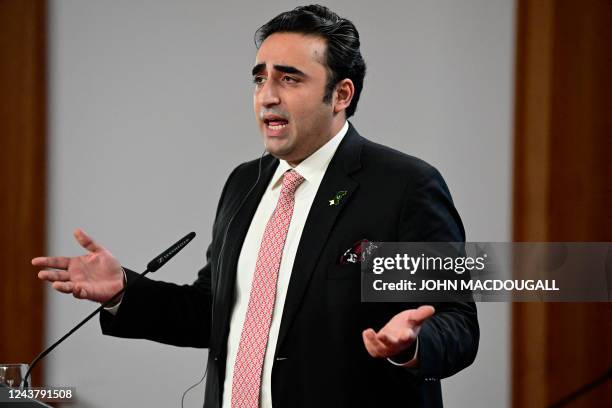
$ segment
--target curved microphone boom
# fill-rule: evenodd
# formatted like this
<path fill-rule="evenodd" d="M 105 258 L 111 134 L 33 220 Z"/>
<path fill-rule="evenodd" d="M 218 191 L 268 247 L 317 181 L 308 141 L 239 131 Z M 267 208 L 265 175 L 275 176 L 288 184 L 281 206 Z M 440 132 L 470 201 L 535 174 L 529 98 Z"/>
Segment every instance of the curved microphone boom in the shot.
<path fill-rule="evenodd" d="M 165 264 L 181 250 L 196 236 L 196 232 L 191 232 L 182 238 L 147 264 L 147 269 L 114 295 L 110 299 L 103 303 L 95 310 L 68 332 L 58 340 L 39 354 L 31 363 L 23 379 L 24 387 L 28 387 L 28 379 L 33 369 L 39 361 L 47 355 L 67 338 L 81 327 L 104 308 L 110 305 L 123 294 L 127 287 L 131 286 L 135 282 L 150 272 L 155 272 Z"/>

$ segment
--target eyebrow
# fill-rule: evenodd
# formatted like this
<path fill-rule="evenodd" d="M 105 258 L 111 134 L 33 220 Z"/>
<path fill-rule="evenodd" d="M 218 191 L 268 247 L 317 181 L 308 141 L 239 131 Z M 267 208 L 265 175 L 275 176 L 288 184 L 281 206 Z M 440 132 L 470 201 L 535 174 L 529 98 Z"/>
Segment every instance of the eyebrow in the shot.
<path fill-rule="evenodd" d="M 292 66 L 280 65 L 275 65 L 272 67 L 278 71 L 290 74 L 295 74 L 304 77 L 308 76 L 305 73 L 298 69 Z M 255 65 L 252 69 L 252 75 L 254 76 L 260 72 L 265 68 L 265 63 L 260 63 Z"/>

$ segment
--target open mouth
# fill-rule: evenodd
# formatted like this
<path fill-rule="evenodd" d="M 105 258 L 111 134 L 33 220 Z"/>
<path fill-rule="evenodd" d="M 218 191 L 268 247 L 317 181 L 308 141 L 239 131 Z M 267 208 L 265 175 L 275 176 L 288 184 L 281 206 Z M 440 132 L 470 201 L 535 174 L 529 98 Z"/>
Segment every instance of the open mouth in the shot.
<path fill-rule="evenodd" d="M 269 118 L 264 118 L 264 122 L 269 129 L 274 130 L 279 130 L 284 128 L 288 125 L 288 121 L 287 120 L 280 117 L 267 117 Z"/>

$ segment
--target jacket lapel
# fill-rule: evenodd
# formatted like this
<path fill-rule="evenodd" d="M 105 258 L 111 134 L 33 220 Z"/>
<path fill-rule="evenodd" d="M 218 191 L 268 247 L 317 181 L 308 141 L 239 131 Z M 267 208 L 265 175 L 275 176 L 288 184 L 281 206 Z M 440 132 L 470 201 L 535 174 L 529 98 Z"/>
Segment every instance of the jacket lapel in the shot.
<path fill-rule="evenodd" d="M 303 230 L 294 262 L 285 303 L 276 350 L 276 354 L 281 347 L 302 300 L 321 252 L 325 246 L 330 232 L 338 216 L 342 210 L 350 201 L 359 184 L 349 175 L 361 167 L 360 156 L 363 140 L 350 123 L 348 132 L 342 141 L 328 167 L 314 199 Z M 333 204 L 329 203 L 338 193 L 343 191 L 347 193 Z"/>
<path fill-rule="evenodd" d="M 267 155 L 262 164 L 262 173 L 259 181 L 251 193 L 239 209 L 240 200 L 230 214 L 236 214 L 232 221 L 228 218 L 227 222 L 231 223 L 228 228 L 223 251 L 219 273 L 217 290 L 214 308 L 214 322 L 213 333 L 217 333 L 214 337 L 217 351 L 225 354 L 229 326 L 232 309 L 238 259 L 242 248 L 245 237 L 259 203 L 279 163 L 277 159 Z M 246 194 L 251 185 L 255 183 L 258 174 L 254 174 L 252 182 L 244 184 Z"/>

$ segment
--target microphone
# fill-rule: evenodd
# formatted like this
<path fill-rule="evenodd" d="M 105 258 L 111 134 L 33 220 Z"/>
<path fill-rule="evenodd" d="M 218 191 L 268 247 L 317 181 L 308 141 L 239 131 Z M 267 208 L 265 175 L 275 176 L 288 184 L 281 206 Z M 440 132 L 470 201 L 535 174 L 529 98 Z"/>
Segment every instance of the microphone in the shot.
<path fill-rule="evenodd" d="M 154 259 L 147 264 L 147 272 L 155 272 L 165 264 L 181 250 L 196 236 L 196 232 L 191 232 L 178 241 L 173 245 Z"/>
<path fill-rule="evenodd" d="M 108 300 L 102 304 L 73 328 L 58 340 L 39 354 L 31 363 L 23 379 L 24 388 L 28 388 L 28 379 L 33 369 L 39 361 L 47 355 L 54 349 L 104 308 L 111 304 L 124 293 L 126 289 L 132 285 L 141 278 L 150 272 L 155 272 L 165 264 L 188 244 L 196 236 L 196 232 L 191 232 L 182 238 L 147 264 L 147 269 L 139 275 L 122 289 L 115 294 Z"/>

